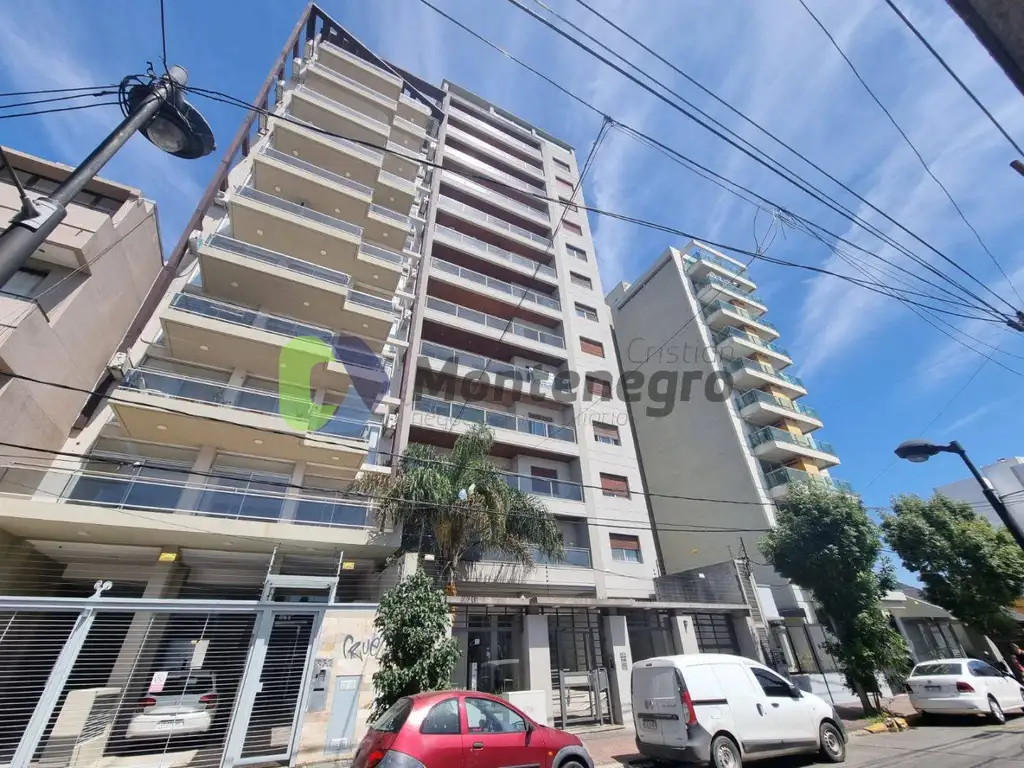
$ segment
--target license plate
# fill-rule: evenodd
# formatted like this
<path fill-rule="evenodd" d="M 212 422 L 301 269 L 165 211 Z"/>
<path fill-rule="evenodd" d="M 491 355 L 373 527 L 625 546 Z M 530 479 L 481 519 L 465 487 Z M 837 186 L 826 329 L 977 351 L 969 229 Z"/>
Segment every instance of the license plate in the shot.
<path fill-rule="evenodd" d="M 924 690 L 931 691 L 940 691 L 942 686 L 938 685 L 927 685 L 923 687 L 926 689 Z"/>
<path fill-rule="evenodd" d="M 156 724 L 156 728 L 159 730 L 171 730 L 175 728 L 184 726 L 184 720 L 173 720 L 171 721 L 161 721 Z"/>
<path fill-rule="evenodd" d="M 641 718 L 641 725 L 642 729 L 647 730 L 657 730 L 657 722 L 655 719 L 647 718 Z"/>

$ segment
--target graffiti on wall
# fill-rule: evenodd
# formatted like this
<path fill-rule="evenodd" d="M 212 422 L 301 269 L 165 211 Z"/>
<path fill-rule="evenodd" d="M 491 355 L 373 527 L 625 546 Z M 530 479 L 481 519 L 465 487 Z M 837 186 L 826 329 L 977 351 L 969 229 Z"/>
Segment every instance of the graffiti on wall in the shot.
<path fill-rule="evenodd" d="M 375 633 L 368 638 L 360 640 L 355 637 L 351 634 L 346 634 L 342 641 L 342 654 L 345 659 L 357 659 L 361 661 L 367 657 L 376 658 L 379 653 L 383 643 L 382 639 Z"/>

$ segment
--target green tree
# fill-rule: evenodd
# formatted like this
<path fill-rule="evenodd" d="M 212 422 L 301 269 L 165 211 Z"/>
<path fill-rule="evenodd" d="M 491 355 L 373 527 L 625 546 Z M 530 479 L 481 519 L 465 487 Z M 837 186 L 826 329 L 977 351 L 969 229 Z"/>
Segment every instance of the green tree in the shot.
<path fill-rule="evenodd" d="M 533 552 L 554 558 L 564 555 L 562 535 L 553 517 L 539 499 L 507 484 L 499 471 L 488 459 L 493 440 L 491 430 L 479 425 L 472 431 L 458 437 L 451 452 L 446 454 L 426 445 L 411 445 L 402 456 L 399 467 L 392 475 L 368 474 L 356 482 L 356 489 L 374 496 L 381 514 L 381 525 L 402 525 L 407 532 L 406 547 L 415 551 L 428 551 L 434 553 L 449 594 L 454 594 L 460 564 L 471 551 L 495 553 L 510 561 L 529 567 L 534 564 Z"/>
<path fill-rule="evenodd" d="M 816 485 L 796 484 L 780 504 L 776 527 L 759 544 L 759 549 L 778 573 L 809 592 L 821 607 L 831 626 L 833 638 L 826 643 L 826 649 L 836 660 L 850 687 L 858 692 L 867 712 L 874 709 L 865 693 L 877 690 L 877 676 L 889 670 L 902 671 L 907 667 L 907 647 L 901 636 L 891 625 L 881 605 L 881 598 L 896 586 L 892 565 L 880 558 L 882 546 L 880 530 L 870 519 L 860 499 L 852 495 Z"/>
<path fill-rule="evenodd" d="M 942 607 L 983 634 L 1001 638 L 1014 629 L 1014 620 L 1006 609 L 1024 593 L 1024 554 L 1006 528 L 994 527 L 965 503 L 937 494 L 927 501 L 911 494 L 893 498 L 892 513 L 883 516 L 882 526 L 886 539 L 908 569 L 918 574 L 928 600 Z"/>
<path fill-rule="evenodd" d="M 422 571 L 418 571 L 383 593 L 373 624 L 382 644 L 378 670 L 372 677 L 375 695 L 371 720 L 375 720 L 400 698 L 424 691 L 441 690 L 450 687 L 452 672 L 459 655 L 458 641 L 450 635 L 451 618 L 444 593 L 435 586 L 429 575 Z"/>

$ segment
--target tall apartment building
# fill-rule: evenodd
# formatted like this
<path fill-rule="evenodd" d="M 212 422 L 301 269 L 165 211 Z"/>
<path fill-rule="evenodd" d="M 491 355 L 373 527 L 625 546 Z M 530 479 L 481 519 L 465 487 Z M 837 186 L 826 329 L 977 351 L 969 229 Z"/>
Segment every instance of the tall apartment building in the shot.
<path fill-rule="evenodd" d="M 494 431 L 493 459 L 510 483 L 541 498 L 558 521 L 567 545 L 564 559 L 523 570 L 478 552 L 461 575 L 458 596 L 451 599 L 462 652 L 454 685 L 519 696 L 539 717 L 563 724 L 631 721 L 628 677 L 632 660 L 673 651 L 724 650 L 757 654 L 738 573 L 726 573 L 713 600 L 700 590 L 663 589 L 627 408 L 611 394 L 619 372 L 587 218 L 580 210 L 578 158 L 570 146 L 448 81 L 436 87 L 384 61 L 313 5 L 289 39 L 255 103 L 267 109 L 245 121 L 171 260 L 178 272 L 135 346 L 109 366 L 117 385 L 51 467 L 12 465 L 4 476 L 22 488 L 0 498 L 0 528 L 21 536 L 20 547 L 57 576 L 63 607 L 104 626 L 99 638 L 84 619 L 50 630 L 47 660 L 68 656 L 66 681 L 39 675 L 28 688 L 41 702 L 0 717 L 0 746 L 20 756 L 64 747 L 32 729 L 56 716 L 71 734 L 96 711 L 106 712 L 87 740 L 95 753 L 124 754 L 143 749 L 129 736 L 138 715 L 122 702 L 145 701 L 196 677 L 217 697 L 199 757 L 234 766 L 270 760 L 314 761 L 350 755 L 365 726 L 379 647 L 371 622 L 381 590 L 419 563 L 415 552 L 398 559 L 402 531 L 379 529 L 372 501 L 347 492 L 359 473 L 393 473 L 394 459 L 413 441 L 446 449 L 476 423 Z M 0 608 L 50 616 L 51 604 L 0 596 Z M 0 639 L 0 660 L 24 657 L 25 643 L 15 646 Z M 187 731 L 157 752 L 194 747 Z"/>

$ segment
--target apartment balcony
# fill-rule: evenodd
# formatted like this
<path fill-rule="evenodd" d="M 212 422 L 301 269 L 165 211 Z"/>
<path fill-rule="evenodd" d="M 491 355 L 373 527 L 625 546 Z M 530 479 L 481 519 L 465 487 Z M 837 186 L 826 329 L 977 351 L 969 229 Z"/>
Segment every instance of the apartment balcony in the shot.
<path fill-rule="evenodd" d="M 555 453 L 561 456 L 578 457 L 579 453 L 575 430 L 570 426 L 565 426 L 518 416 L 506 412 L 484 408 L 471 403 L 450 401 L 423 395 L 415 395 L 413 404 L 412 426 L 424 431 L 449 435 L 447 440 L 469 431 L 476 425 L 487 425 L 493 432 L 497 452 L 512 454 L 525 450 L 541 449 L 547 453 Z"/>
<path fill-rule="evenodd" d="M 357 281 L 376 286 L 383 291 L 393 292 L 400 278 L 405 258 L 401 253 L 362 242 L 363 228 L 355 224 L 250 187 L 240 187 L 229 198 L 232 234 L 236 238 L 280 253 L 301 255 L 320 265 L 350 274 Z M 397 248 L 403 247 L 401 241 L 396 241 Z"/>
<path fill-rule="evenodd" d="M 328 97 L 303 85 L 299 85 L 291 90 L 287 109 L 290 114 L 303 121 L 336 135 L 358 142 L 366 142 L 376 147 L 384 147 L 390 134 L 390 119 L 379 119 L 345 103 Z"/>
<path fill-rule="evenodd" d="M 434 114 L 430 107 L 404 90 L 399 98 L 398 107 L 398 114 L 408 120 L 422 126 L 431 131 L 435 123 Z"/>
<path fill-rule="evenodd" d="M 771 496 L 776 499 L 783 498 L 788 495 L 790 489 L 793 484 L 804 483 L 821 486 L 851 494 L 855 493 L 850 483 L 822 474 L 815 475 L 804 471 L 788 467 L 781 467 L 764 473 L 765 481 Z"/>
<path fill-rule="evenodd" d="M 739 290 L 749 293 L 755 291 L 756 285 L 748 278 L 746 268 L 742 265 L 732 261 L 704 251 L 700 251 L 693 253 L 684 253 L 683 257 L 686 264 L 686 271 L 696 282 L 710 275 L 716 275 L 737 286 Z"/>
<path fill-rule="evenodd" d="M 270 116 L 274 148 L 282 153 L 304 161 L 333 174 L 364 185 L 372 186 L 378 178 L 384 157 L 384 152 L 345 139 L 319 132 L 315 126 L 305 122 L 290 112 L 286 112 L 280 117 Z"/>
<path fill-rule="evenodd" d="M 435 322 L 465 334 L 479 336 L 494 342 L 503 341 L 508 344 L 519 346 L 533 356 L 541 355 L 543 359 L 562 361 L 567 360 L 564 337 L 560 334 L 540 330 L 506 318 L 488 314 L 432 296 L 427 296 L 424 314 L 424 320 Z"/>
<path fill-rule="evenodd" d="M 514 314 L 518 310 L 526 311 L 542 320 L 558 323 L 562 321 L 561 305 L 557 298 L 488 276 L 470 269 L 434 257 L 430 262 L 430 275 L 449 285 L 476 293 L 506 305 L 502 310 Z M 493 306 L 494 302 L 487 302 Z"/>
<path fill-rule="evenodd" d="M 583 503 L 585 499 L 585 490 L 582 485 L 574 483 L 537 477 L 505 473 L 502 478 L 511 486 L 540 499 L 551 514 L 560 517 L 580 518 L 586 515 L 586 509 Z"/>
<path fill-rule="evenodd" d="M 391 99 L 398 100 L 405 82 L 399 75 L 379 65 L 325 41 L 318 44 L 316 50 L 316 59 L 324 66 L 336 73 L 358 82 Z"/>
<path fill-rule="evenodd" d="M 555 374 L 536 368 L 530 368 L 516 365 L 430 341 L 422 340 L 420 346 L 420 353 L 417 359 L 418 367 L 438 373 L 446 373 L 458 378 L 479 380 L 481 374 L 486 374 L 489 384 L 497 389 L 522 393 L 554 401 L 560 396 L 573 397 L 567 379 L 557 379 Z"/>
<path fill-rule="evenodd" d="M 335 217 L 359 226 L 364 225 L 367 210 L 373 197 L 373 187 L 325 169 L 265 144 L 253 157 L 253 188 L 289 201 L 297 202 L 303 206 Z"/>
<path fill-rule="evenodd" d="M 288 400 L 273 392 L 238 387 L 145 369 L 135 369 L 128 374 L 109 401 L 118 421 L 130 438 L 186 446 L 214 446 L 225 451 L 292 461 L 306 461 L 329 466 L 336 475 L 353 476 L 367 459 L 371 443 L 375 446 L 381 426 L 365 420 L 337 415 L 318 420 L 318 409 L 307 400 Z"/>
<path fill-rule="evenodd" d="M 715 300 L 703 306 L 702 311 L 708 325 L 713 329 L 718 330 L 729 327 L 736 327 L 757 335 L 763 340 L 772 341 L 778 338 L 780 334 L 774 324 L 762 318 L 756 317 L 731 303 L 720 300 Z"/>
<path fill-rule="evenodd" d="M 807 394 L 807 390 L 799 377 L 777 370 L 770 365 L 747 358 L 740 358 L 724 365 L 723 370 L 731 374 L 734 386 L 740 391 L 759 388 L 765 385 L 771 385 L 784 395 L 793 398 L 800 397 Z"/>
<path fill-rule="evenodd" d="M 410 210 L 420 194 L 425 191 L 417 183 L 401 177 L 384 170 L 381 170 L 376 180 L 373 196 L 374 203 L 400 212 Z"/>
<path fill-rule="evenodd" d="M 792 359 L 784 348 L 763 340 L 756 335 L 737 328 L 729 327 L 712 333 L 712 340 L 722 358 L 732 360 L 747 357 L 756 353 L 766 359 L 777 369 L 784 368 L 792 364 Z"/>
<path fill-rule="evenodd" d="M 336 331 L 186 293 L 176 294 L 161 316 L 164 339 L 175 359 L 218 368 L 240 368 L 255 376 L 273 380 L 278 379 L 280 358 L 285 347 L 296 338 L 309 337 L 321 340 L 333 350 L 334 360 L 313 368 L 310 374 L 310 387 L 325 387 L 334 391 L 347 392 L 354 378 L 386 382 L 385 364 L 379 354 L 384 349 L 387 330 L 376 340 L 363 337 L 364 346 L 355 344 L 357 332 L 380 331 L 386 325 L 370 313 L 384 314 L 383 307 L 359 306 L 351 291 L 346 300 L 349 311 L 339 312 L 334 327 Z M 388 326 L 394 322 L 395 316 L 392 310 Z"/>
<path fill-rule="evenodd" d="M 396 114 L 392 121 L 391 140 L 413 151 L 420 151 L 426 141 L 433 141 L 425 127 L 420 125 L 413 121 Z"/>
<path fill-rule="evenodd" d="M 550 229 L 551 221 L 547 207 L 542 210 L 532 207 L 479 183 L 448 171 L 442 171 L 442 180 L 444 184 L 453 186 L 481 200 L 498 206 L 509 213 L 522 217 L 534 223 Z"/>
<path fill-rule="evenodd" d="M 536 249 L 549 258 L 553 242 L 550 238 L 535 233 L 461 202 L 445 195 L 439 195 L 439 208 L 443 211 L 468 222 L 480 225 L 485 229 L 504 238 L 508 238 L 516 243 Z"/>
<path fill-rule="evenodd" d="M 383 166 L 385 170 L 409 181 L 415 181 L 421 170 L 423 162 L 427 159 L 426 153 L 421 150 L 406 146 L 389 140 L 386 145 L 386 151 Z"/>
<path fill-rule="evenodd" d="M 334 101 L 347 105 L 373 119 L 389 125 L 398 108 L 397 96 L 392 97 L 374 88 L 346 75 L 335 72 L 314 62 L 310 62 L 300 69 L 299 78 L 305 87 Z"/>
<path fill-rule="evenodd" d="M 758 390 L 751 390 L 736 396 L 736 403 L 740 417 L 751 424 L 768 425 L 776 424 L 782 418 L 797 425 L 806 433 L 822 427 L 823 423 L 815 411 L 799 402 Z"/>
<path fill-rule="evenodd" d="M 784 464 L 800 458 L 810 460 L 820 468 L 827 468 L 840 463 L 831 444 L 802 435 L 798 435 L 773 427 L 765 427 L 751 434 L 750 441 L 755 456 L 765 461 Z"/>
<path fill-rule="evenodd" d="M 503 171 L 488 163 L 452 146 L 446 145 L 444 149 L 444 161 L 452 160 L 452 163 L 445 162 L 443 167 L 448 168 L 454 163 L 475 174 L 482 174 L 501 184 L 520 191 L 530 195 L 545 195 L 546 191 L 542 182 L 532 183 L 524 181 L 518 177 Z"/>
<path fill-rule="evenodd" d="M 694 290 L 699 301 L 704 305 L 723 298 L 734 303 L 745 310 L 753 317 L 757 317 L 767 312 L 767 307 L 758 295 L 749 293 L 739 289 L 736 285 L 714 274 L 709 274 L 708 276 L 694 282 Z"/>
<path fill-rule="evenodd" d="M 460 129 L 455 125 L 449 124 L 447 137 L 451 139 L 466 145 L 481 152 L 491 159 L 528 175 L 534 183 L 542 187 L 546 184 L 546 177 L 543 169 L 522 160 L 494 145 Z"/>
<path fill-rule="evenodd" d="M 554 266 L 547 265 L 458 231 L 448 226 L 437 224 L 434 229 L 435 242 L 449 246 L 461 252 L 482 260 L 503 270 L 509 270 L 524 278 L 542 280 L 551 285 L 558 285 L 557 273 Z"/>
<path fill-rule="evenodd" d="M 590 550 L 586 548 L 566 547 L 562 558 L 558 561 L 533 551 L 534 567 L 527 567 L 510 561 L 497 553 L 483 553 L 479 560 L 465 562 L 460 579 L 465 583 L 515 585 L 527 587 L 558 587 L 575 590 L 593 588 L 594 582 Z"/>
<path fill-rule="evenodd" d="M 457 120 L 497 140 L 502 145 L 512 147 L 516 150 L 540 161 L 544 158 L 542 151 L 538 148 L 516 138 L 504 131 L 495 127 L 486 121 L 474 115 L 468 110 L 454 103 L 450 106 L 449 113 L 450 118 Z"/>

